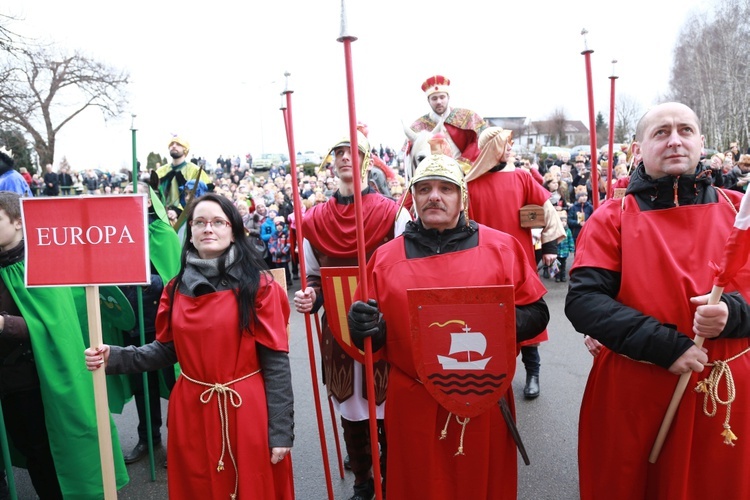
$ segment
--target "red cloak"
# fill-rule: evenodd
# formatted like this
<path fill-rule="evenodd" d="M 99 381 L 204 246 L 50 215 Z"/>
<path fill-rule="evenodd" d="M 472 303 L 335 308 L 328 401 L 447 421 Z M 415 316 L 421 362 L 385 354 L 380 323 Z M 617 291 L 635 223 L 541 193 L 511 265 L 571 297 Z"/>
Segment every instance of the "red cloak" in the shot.
<path fill-rule="evenodd" d="M 367 265 L 370 277 L 368 297 L 378 300 L 388 328 L 384 356 L 391 363 L 385 419 L 388 448 L 388 464 L 387 496 L 389 500 L 428 498 L 432 500 L 477 499 L 515 499 L 517 487 L 517 454 L 515 444 L 497 407 L 492 408 L 466 425 L 463 441 L 465 455 L 455 456 L 461 435 L 461 427 L 452 416 L 448 426 L 446 440 L 438 439 L 449 415 L 430 395 L 418 380 L 413 358 L 406 289 L 415 287 L 426 288 L 455 286 L 514 285 L 516 305 L 530 304 L 540 299 L 546 291 L 526 260 L 524 251 L 514 238 L 480 225 L 478 247 L 466 250 L 416 259 L 406 259 L 403 241 L 400 237 L 377 249 Z M 510 389 L 506 395 L 512 406 L 513 396 Z M 510 367 L 509 377 L 513 376 L 514 367 Z"/>

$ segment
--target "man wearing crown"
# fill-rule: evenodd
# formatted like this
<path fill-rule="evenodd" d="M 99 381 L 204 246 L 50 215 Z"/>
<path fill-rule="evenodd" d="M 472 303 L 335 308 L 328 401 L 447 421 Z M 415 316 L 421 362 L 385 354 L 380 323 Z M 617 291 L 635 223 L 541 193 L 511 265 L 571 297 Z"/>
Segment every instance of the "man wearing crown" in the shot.
<path fill-rule="evenodd" d="M 449 92 L 450 80 L 442 75 L 436 75 L 428 77 L 421 87 L 426 95 L 431 111 L 416 120 L 410 127 L 413 131 L 418 132 L 425 130 L 435 133 L 442 132 L 447 136 L 451 149 L 453 158 L 457 160 L 463 171 L 467 172 L 479 154 L 478 139 L 479 135 L 487 126 L 485 120 L 474 111 L 463 108 L 453 108 L 449 106 L 450 97 Z"/>

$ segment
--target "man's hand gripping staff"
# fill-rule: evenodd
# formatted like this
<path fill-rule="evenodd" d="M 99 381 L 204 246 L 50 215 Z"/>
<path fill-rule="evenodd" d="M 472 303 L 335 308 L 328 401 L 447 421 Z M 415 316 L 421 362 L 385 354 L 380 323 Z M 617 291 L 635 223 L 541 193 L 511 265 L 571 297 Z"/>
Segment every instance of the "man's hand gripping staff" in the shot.
<path fill-rule="evenodd" d="M 365 338 L 370 337 L 372 340 L 372 347 L 373 351 L 377 351 L 385 345 L 386 325 L 382 314 L 378 308 L 378 302 L 374 299 L 369 299 L 366 303 L 362 301 L 354 301 L 347 316 L 350 333 L 355 346 L 361 350 L 364 350 Z"/>

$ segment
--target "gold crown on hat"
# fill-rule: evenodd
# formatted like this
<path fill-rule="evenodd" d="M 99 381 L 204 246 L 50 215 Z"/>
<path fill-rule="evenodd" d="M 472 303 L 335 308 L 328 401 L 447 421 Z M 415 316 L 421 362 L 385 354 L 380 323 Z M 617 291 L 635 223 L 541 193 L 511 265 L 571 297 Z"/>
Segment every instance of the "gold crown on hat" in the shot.
<path fill-rule="evenodd" d="M 443 92 L 448 93 L 450 84 L 450 80 L 442 75 L 433 75 L 428 78 L 422 83 L 421 88 L 427 95 L 428 97 L 434 93 Z"/>

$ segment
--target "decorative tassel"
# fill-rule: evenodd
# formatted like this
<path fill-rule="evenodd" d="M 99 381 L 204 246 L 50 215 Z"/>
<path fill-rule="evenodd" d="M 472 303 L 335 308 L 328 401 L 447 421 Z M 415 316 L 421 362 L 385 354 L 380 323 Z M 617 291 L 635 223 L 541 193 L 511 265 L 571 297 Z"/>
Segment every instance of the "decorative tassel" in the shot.
<path fill-rule="evenodd" d="M 221 459 L 218 463 L 217 470 L 219 472 L 223 471 L 225 469 L 224 467 L 224 463 Z"/>
<path fill-rule="evenodd" d="M 732 442 L 738 439 L 736 435 L 732 432 L 730 426 L 726 425 L 725 424 L 725 429 L 721 434 L 724 438 L 724 444 L 731 445 L 729 446 L 734 446 L 736 445 Z"/>
<path fill-rule="evenodd" d="M 699 381 L 695 388 L 695 392 L 704 393 L 709 393 L 710 389 L 710 385 L 707 379 L 706 379 Z"/>

